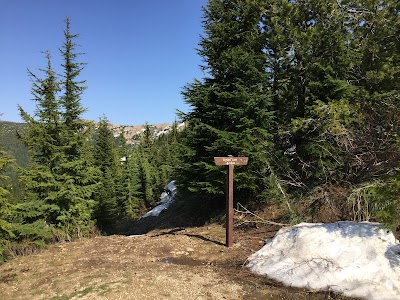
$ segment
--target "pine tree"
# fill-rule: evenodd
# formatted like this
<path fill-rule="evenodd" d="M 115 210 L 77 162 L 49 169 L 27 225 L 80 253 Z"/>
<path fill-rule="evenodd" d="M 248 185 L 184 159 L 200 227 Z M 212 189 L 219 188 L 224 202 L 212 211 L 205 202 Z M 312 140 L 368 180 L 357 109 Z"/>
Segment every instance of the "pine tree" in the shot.
<path fill-rule="evenodd" d="M 158 195 L 155 191 L 156 183 L 156 173 L 153 166 L 151 162 L 151 157 L 149 154 L 149 149 L 144 146 L 140 145 L 137 151 L 137 157 L 139 176 L 141 185 L 140 192 L 143 197 L 144 203 L 146 207 L 153 207 L 157 202 Z"/>
<path fill-rule="evenodd" d="M 117 218 L 117 199 L 116 186 L 118 182 L 117 173 L 117 166 L 116 153 L 112 133 L 108 126 L 109 123 L 104 116 L 100 121 L 98 126 L 94 154 L 95 164 L 98 166 L 102 174 L 100 179 L 102 186 L 95 192 L 96 208 L 96 215 L 97 225 L 105 231 L 109 231 L 114 225 Z"/>
<path fill-rule="evenodd" d="M 399 90 L 399 80 L 398 82 L 400 53 L 398 52 L 400 42 L 398 38 L 400 28 L 399 19 L 400 3 L 395 0 L 385 0 L 381 1 L 373 0 L 359 0 L 351 4 L 343 5 L 343 8 L 354 22 L 352 46 L 361 54 L 359 57 L 360 66 L 355 70 L 360 84 L 372 95 L 374 92 L 383 93 L 395 90 Z"/>
<path fill-rule="evenodd" d="M 12 225 L 9 221 L 12 214 L 13 208 L 8 198 L 9 194 L 10 194 L 8 190 L 3 186 L 3 182 L 8 178 L 4 174 L 5 169 L 9 164 L 14 163 L 12 159 L 5 155 L 5 152 L 0 148 L 0 183 L 1 181 L 0 190 L 0 262 L 2 261 L 3 253 L 7 244 L 14 236 Z"/>
<path fill-rule="evenodd" d="M 353 27 L 351 45 L 359 54 L 357 62 L 357 66 L 354 70 L 358 80 L 354 83 L 357 87 L 358 98 L 361 114 L 360 126 L 355 129 L 357 137 L 349 159 L 349 169 L 353 175 L 353 182 L 357 184 L 357 189 L 363 192 L 363 199 L 368 207 L 368 212 L 393 229 L 399 225 L 400 200 L 399 195 L 400 180 L 399 171 L 399 154 L 400 146 L 398 137 L 400 132 L 400 113 L 399 109 L 400 91 L 400 84 L 398 79 L 400 74 L 400 24 L 399 20 L 400 8 L 400 2 L 393 0 L 374 1 L 370 0 L 360 0 L 343 6 L 349 17 L 353 22 Z"/>
<path fill-rule="evenodd" d="M 144 130 L 140 139 L 140 143 L 134 151 L 135 160 L 134 161 L 138 163 L 138 169 L 139 181 L 141 186 L 139 191 L 142 196 L 145 207 L 152 207 L 156 205 L 158 201 L 158 197 L 161 192 L 163 185 L 160 179 L 160 167 L 157 163 L 157 153 L 159 149 L 159 145 L 154 136 L 154 130 L 147 122 L 144 126 Z"/>
<path fill-rule="evenodd" d="M 163 187 L 170 182 L 174 178 L 174 174 L 178 167 L 180 162 L 179 158 L 180 154 L 180 146 L 178 141 L 179 137 L 179 133 L 177 131 L 177 126 L 176 122 L 172 124 L 169 132 L 158 136 L 154 143 L 152 150 L 152 154 L 154 162 L 157 166 L 158 171 L 158 175 L 157 179 L 158 185 Z"/>
<path fill-rule="evenodd" d="M 75 135 L 75 133 L 80 131 L 84 128 L 86 124 L 80 120 L 81 116 L 86 110 L 86 109 L 82 107 L 81 100 L 81 96 L 86 88 L 85 84 L 86 80 L 78 80 L 79 76 L 85 65 L 85 63 L 76 61 L 78 57 L 84 53 L 77 53 L 76 50 L 77 45 L 74 41 L 80 35 L 76 34 L 72 34 L 70 30 L 70 21 L 68 17 L 65 21 L 66 27 L 64 31 L 64 36 L 65 40 L 61 49 L 60 52 L 63 58 L 63 62 L 62 66 L 64 71 L 62 83 L 63 90 L 63 94 L 60 101 L 64 109 L 63 115 L 63 119 L 67 132 L 68 139 Z M 70 146 L 71 156 L 79 149 Z"/>
<path fill-rule="evenodd" d="M 309 0 L 305 1 L 270 1 L 262 20 L 266 40 L 265 51 L 267 55 L 268 71 L 271 77 L 270 87 L 273 93 L 274 107 L 276 114 L 276 144 L 280 151 L 277 155 L 277 164 L 280 175 L 292 186 L 312 187 L 325 182 L 338 182 L 344 180 L 346 159 L 343 148 L 347 147 L 353 133 L 351 129 L 358 117 L 357 104 L 357 88 L 352 84 L 355 80 L 354 70 L 357 62 L 357 53 L 350 45 L 353 29 L 350 20 L 338 1 L 327 1 L 323 3 L 319 1 Z"/>
<path fill-rule="evenodd" d="M 270 172 L 268 159 L 272 144 L 271 133 L 273 126 L 272 104 L 268 88 L 268 78 L 265 73 L 266 59 L 264 52 L 264 41 L 260 24 L 264 3 L 257 1 L 238 0 L 232 1 L 210 0 L 204 10 L 204 19 L 203 24 L 205 35 L 201 40 L 199 53 L 206 65 L 202 67 L 208 76 L 202 80 L 196 80 L 184 88 L 183 96 L 192 109 L 189 113 L 183 116 L 188 125 L 185 135 L 185 152 L 184 163 L 179 180 L 182 189 L 204 195 L 221 195 L 224 191 L 225 176 L 223 168 L 216 168 L 213 164 L 213 156 L 249 156 L 249 164 L 244 170 L 236 170 L 237 188 L 243 192 L 236 198 L 252 199 L 268 189 Z M 267 200 L 264 194 L 261 200 Z"/>
<path fill-rule="evenodd" d="M 115 184 L 118 212 L 119 220 L 130 220 L 136 217 L 137 206 L 140 201 L 138 197 L 138 191 L 139 187 L 137 183 L 137 174 L 132 172 L 130 166 L 132 162 L 132 149 L 128 145 L 123 133 L 121 133 L 113 140 L 116 148 L 116 160 L 118 165 L 116 171 L 115 179 L 116 185 Z"/>
<path fill-rule="evenodd" d="M 269 83 L 273 96 L 276 124 L 275 136 L 277 161 L 274 165 L 287 187 L 296 187 L 289 192 L 297 191 L 301 186 L 301 193 L 312 193 L 314 188 L 323 189 L 333 185 L 340 185 L 350 189 L 355 185 L 364 191 L 365 198 L 376 199 L 369 203 L 368 210 L 393 221 L 394 212 L 399 210 L 399 200 L 394 197 L 397 185 L 398 150 L 399 114 L 398 108 L 399 92 L 398 76 L 399 72 L 399 2 L 391 0 L 324 1 L 308 0 L 300 1 L 269 1 L 262 17 L 263 31 L 266 39 L 265 50 L 268 66 L 266 70 L 271 79 Z M 379 194 L 388 196 L 384 201 Z M 370 186 L 369 191 L 362 186 Z"/>
<path fill-rule="evenodd" d="M 63 159 L 57 169 L 57 179 L 63 183 L 58 194 L 58 203 L 62 209 L 58 219 L 62 226 L 71 236 L 81 236 L 88 233 L 93 225 L 92 219 L 92 215 L 94 204 L 92 197 L 98 186 L 97 182 L 98 170 L 94 167 L 92 155 L 89 146 L 87 142 L 90 134 L 90 128 L 89 124 L 81 119 L 81 115 L 85 110 L 81 104 L 81 96 L 86 87 L 83 85 L 86 81 L 79 81 L 78 79 L 85 63 L 78 62 L 77 59 L 81 53 L 76 52 L 76 45 L 74 40 L 79 36 L 76 34 L 72 34 L 70 30 L 70 22 L 68 17 L 65 22 L 66 26 L 64 33 L 65 40 L 63 46 L 60 50 L 63 60 L 62 66 L 64 71 L 63 78 L 61 81 L 62 93 L 60 99 L 60 103 L 63 108 L 62 115 L 63 155 Z"/>
<path fill-rule="evenodd" d="M 36 103 L 36 110 L 33 117 L 19 107 L 22 119 L 27 123 L 27 129 L 20 137 L 23 143 L 28 147 L 31 158 L 31 166 L 23 171 L 22 178 L 26 182 L 30 197 L 28 203 L 20 203 L 17 208 L 23 216 L 21 222 L 24 223 L 31 223 L 38 222 L 45 226 L 45 224 L 55 224 L 60 208 L 55 200 L 55 196 L 58 192 L 60 187 L 55 178 L 55 169 L 60 165 L 62 140 L 60 135 L 61 129 L 59 103 L 57 99 L 57 95 L 59 88 L 55 71 L 52 69 L 50 53 L 46 51 L 47 69 L 41 70 L 45 75 L 43 79 L 29 71 L 27 71 L 33 82 L 32 91 L 33 99 Z M 21 228 L 20 236 L 24 234 L 25 229 Z"/>
<path fill-rule="evenodd" d="M 58 165 L 60 158 L 59 152 L 62 142 L 61 138 L 60 105 L 57 99 L 57 93 L 60 91 L 55 72 L 52 68 L 50 52 L 46 52 L 47 66 L 47 70 L 41 70 L 46 76 L 42 79 L 28 70 L 29 75 L 33 83 L 32 91 L 33 99 L 36 103 L 36 111 L 32 117 L 20 107 L 19 108 L 22 119 L 29 125 L 25 135 L 21 139 L 28 147 L 31 153 L 33 162 L 42 165 L 46 165 L 51 170 Z"/>
<path fill-rule="evenodd" d="M 139 159 L 136 151 L 132 151 L 127 159 L 127 164 L 125 169 L 126 173 L 124 182 L 128 183 L 127 184 L 127 193 L 123 203 L 124 211 L 124 215 L 129 218 L 133 219 L 137 217 L 138 210 L 142 207 L 144 203 L 143 199 L 143 195 L 141 192 L 141 187 L 139 165 Z"/>
<path fill-rule="evenodd" d="M 25 224 L 41 224 L 59 230 L 62 239 L 81 236 L 87 234 L 93 224 L 92 220 L 92 213 L 94 202 L 91 196 L 97 187 L 96 178 L 99 172 L 93 165 L 92 151 L 89 147 L 89 125 L 81 120 L 81 115 L 84 110 L 80 103 L 80 97 L 84 88 L 77 79 L 82 69 L 82 64 L 75 61 L 78 55 L 74 52 L 75 46 L 74 39 L 78 36 L 70 34 L 70 26 L 69 19 L 66 19 L 66 31 L 64 32 L 65 42 L 61 50 L 64 60 L 62 66 L 64 70 L 63 80 L 59 81 L 51 66 L 50 55 L 46 53 L 48 68 L 43 70 L 46 78 L 42 79 L 30 72 L 29 74 L 33 80 L 32 93 L 37 104 L 35 113 L 32 117 L 20 107 L 21 116 L 28 125 L 27 131 L 21 138 L 30 150 L 32 161 L 31 167 L 25 172 L 23 177 L 26 181 L 30 194 L 31 202 L 20 204 L 18 208 L 22 217 L 21 222 Z"/>

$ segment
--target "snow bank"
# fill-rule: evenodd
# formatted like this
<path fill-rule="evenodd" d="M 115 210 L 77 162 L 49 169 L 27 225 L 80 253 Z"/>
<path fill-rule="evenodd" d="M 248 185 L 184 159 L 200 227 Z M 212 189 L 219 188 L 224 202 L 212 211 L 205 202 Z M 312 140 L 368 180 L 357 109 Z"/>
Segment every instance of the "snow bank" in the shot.
<path fill-rule="evenodd" d="M 161 212 L 169 207 L 174 200 L 175 194 L 176 196 L 177 189 L 175 185 L 175 181 L 172 181 L 166 185 L 164 189 L 165 191 L 161 194 L 160 198 L 160 202 L 161 204 L 155 207 L 151 210 L 149 211 L 141 217 L 138 219 L 141 219 L 152 216 L 157 217 Z"/>
<path fill-rule="evenodd" d="M 279 230 L 275 237 L 271 239 L 267 239 L 264 247 L 249 257 L 248 267 L 255 273 L 268 276 L 289 286 L 320 290 L 331 290 L 352 297 L 358 297 L 367 299 L 386 300 L 400 299 L 400 246 L 392 232 L 385 229 L 382 224 L 365 222 L 360 223 L 352 222 L 339 222 L 328 224 L 316 224 L 302 223 L 295 226 Z"/>

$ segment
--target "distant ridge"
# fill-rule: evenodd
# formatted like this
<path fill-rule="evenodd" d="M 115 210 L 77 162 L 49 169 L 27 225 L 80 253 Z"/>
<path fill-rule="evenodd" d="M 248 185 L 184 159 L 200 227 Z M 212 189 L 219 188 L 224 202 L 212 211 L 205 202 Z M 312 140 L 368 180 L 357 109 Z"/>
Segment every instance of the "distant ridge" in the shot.
<path fill-rule="evenodd" d="M 126 125 L 110 124 L 109 126 L 115 138 L 122 134 L 126 140 L 127 144 L 135 144 L 139 143 L 141 136 L 145 130 L 145 125 Z M 160 124 L 148 124 L 152 130 L 154 136 L 158 136 L 164 132 L 168 132 L 172 125 L 168 123 L 162 123 Z M 97 122 L 95 128 L 97 129 Z"/>
<path fill-rule="evenodd" d="M 127 144 L 131 145 L 139 143 L 140 137 L 143 133 L 145 129 L 145 125 L 129 125 L 109 124 L 109 127 L 113 134 L 115 138 L 122 134 L 126 140 Z M 13 134 L 17 131 L 22 131 L 25 127 L 26 123 L 18 122 L 2 121 L 1 119 L 0 124 L 0 134 L 2 130 L 9 138 L 9 134 Z M 153 136 L 157 137 L 165 133 L 168 133 L 171 129 L 172 124 L 168 123 L 162 123 L 158 124 L 148 124 L 153 132 Z M 99 122 L 88 120 L 86 120 L 93 123 L 96 131 L 98 127 Z M 184 127 L 184 122 L 177 125 L 179 130 Z M 7 141 L 2 140 L 2 144 Z M 0 144 L 3 148 L 5 146 Z"/>

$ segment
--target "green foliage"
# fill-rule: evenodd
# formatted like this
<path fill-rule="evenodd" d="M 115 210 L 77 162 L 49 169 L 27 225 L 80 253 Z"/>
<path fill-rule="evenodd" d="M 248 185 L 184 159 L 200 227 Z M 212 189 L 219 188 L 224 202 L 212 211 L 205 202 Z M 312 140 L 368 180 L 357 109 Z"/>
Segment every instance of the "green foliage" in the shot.
<path fill-rule="evenodd" d="M 397 172 L 390 176 L 386 176 L 372 182 L 360 186 L 354 189 L 348 201 L 351 201 L 353 208 L 355 220 L 360 221 L 377 221 L 385 224 L 386 227 L 394 230 L 400 225 L 400 182 L 399 173 Z"/>
<path fill-rule="evenodd" d="M 138 214 L 158 204 L 160 195 L 165 185 L 172 180 L 179 161 L 179 134 L 174 123 L 170 133 L 166 133 L 157 137 L 149 124 L 145 125 L 139 144 L 130 149 L 126 146 L 125 142 L 121 137 L 113 138 L 108 121 L 102 117 L 95 136 L 94 151 L 94 159 L 102 174 L 100 178 L 101 185 L 95 194 L 96 205 L 95 216 L 98 226 L 107 233 L 115 232 L 116 228 L 123 227 L 123 223 L 136 218 Z"/>
<path fill-rule="evenodd" d="M 95 193 L 95 199 L 97 202 L 95 216 L 99 227 L 106 231 L 108 231 L 114 224 L 117 219 L 118 214 L 117 207 L 117 199 L 116 186 L 121 178 L 121 176 L 117 176 L 117 171 L 119 160 L 116 151 L 111 130 L 108 127 L 108 119 L 102 118 L 99 124 L 95 145 L 94 154 L 95 163 L 99 168 L 102 174 L 101 179 L 100 177 L 101 186 Z"/>
<path fill-rule="evenodd" d="M 224 189 L 224 169 L 213 165 L 213 157 L 230 155 L 251 157 L 247 168 L 237 168 L 235 177 L 237 182 L 238 197 L 244 200 L 257 197 L 269 187 L 269 155 L 272 148 L 272 136 L 273 120 L 271 95 L 268 90 L 268 78 L 265 73 L 266 66 L 266 57 L 262 47 L 264 43 L 260 19 L 265 8 L 263 3 L 252 1 L 209 1 L 204 11 L 204 26 L 205 36 L 201 38 L 199 53 L 206 64 L 202 68 L 207 71 L 207 77 L 200 81 L 196 80 L 184 88 L 183 95 L 187 103 L 192 107 L 192 111 L 183 116 L 188 125 L 184 140 L 185 148 L 182 168 L 179 173 L 178 182 L 182 191 L 197 193 L 205 193 L 220 199 Z"/>
<path fill-rule="evenodd" d="M 1 186 L 0 187 L 0 261 L 4 251 L 8 240 L 14 237 L 14 234 L 12 230 L 12 225 L 9 221 L 13 210 L 13 207 L 8 200 L 9 192 L 8 190 Z M 3 175 L 5 167 L 14 161 L 8 157 L 4 155 L 4 151 L 0 148 L 0 183 L 2 183 L 7 177 Z"/>
<path fill-rule="evenodd" d="M 132 157 L 133 161 L 137 163 L 137 169 L 138 179 L 137 181 L 140 185 L 139 192 L 143 199 L 144 206 L 149 207 L 153 207 L 158 203 L 159 197 L 165 185 L 173 179 L 173 172 L 177 167 L 179 159 L 178 158 L 179 152 L 177 151 L 179 134 L 174 130 L 170 133 L 165 134 L 157 138 L 154 137 L 149 126 L 145 126 L 145 130 L 139 146 L 133 150 Z M 177 125 L 174 123 L 173 128 Z"/>
<path fill-rule="evenodd" d="M 353 146 L 354 132 L 352 129 L 357 122 L 359 116 L 356 108 L 350 104 L 347 100 L 342 99 L 340 100 L 333 100 L 327 103 L 318 100 L 309 110 L 306 117 L 292 119 L 290 131 L 293 136 L 301 137 L 301 143 L 297 143 L 295 152 L 287 155 L 292 156 L 291 163 L 292 168 L 303 181 L 306 181 L 309 187 L 323 183 L 339 183 L 343 180 L 349 180 L 348 175 L 346 179 L 348 153 L 345 151 Z"/>
<path fill-rule="evenodd" d="M 141 184 L 139 174 L 139 163 L 133 152 L 128 158 L 127 163 L 123 164 L 122 174 L 121 181 L 124 185 L 122 190 L 123 192 L 119 194 L 119 201 L 118 201 L 121 212 L 129 219 L 134 219 L 139 216 L 137 214 L 140 206 L 143 202 L 141 190 Z"/>
<path fill-rule="evenodd" d="M 19 169 L 27 167 L 29 164 L 29 155 L 28 150 L 17 137 L 17 132 L 21 132 L 25 130 L 26 124 L 0 121 L 0 148 L 4 149 L 7 157 L 13 158 L 14 162 L 5 166 L 3 170 L 3 173 L 6 177 L 2 179 L 0 186 L 6 189 L 9 193 L 7 197 L 10 203 L 16 203 L 24 197 L 24 186 L 21 182 L 19 176 Z"/>
<path fill-rule="evenodd" d="M 184 134 L 183 163 L 178 175 L 181 190 L 197 194 L 205 194 L 221 198 L 224 188 L 224 170 L 213 166 L 212 157 L 231 154 L 249 156 L 250 165 L 242 170 L 237 168 L 236 185 L 239 198 L 243 195 L 250 201 L 280 199 L 287 202 L 290 197 L 309 194 L 318 187 L 341 186 L 346 190 L 356 186 L 367 186 L 384 175 L 392 174 L 399 165 L 399 119 L 398 102 L 400 98 L 399 87 L 399 3 L 393 0 L 325 1 L 308 0 L 304 1 L 275 0 L 264 3 L 253 1 L 233 1 L 209 0 L 204 10 L 204 32 L 198 52 L 204 61 L 205 78 L 188 84 L 182 94 L 192 110 L 182 116 L 189 124 Z M 380 216 L 385 211 L 390 211 L 389 216 L 394 216 L 397 201 L 389 196 L 388 204 L 374 210 L 374 216 Z M 375 193 L 384 195 L 388 190 L 380 189 Z M 386 187 L 395 185 L 392 180 Z M 381 199 L 378 203 L 387 203 Z"/>
<path fill-rule="evenodd" d="M 369 219 L 373 216 L 395 223 L 397 201 L 387 193 L 395 186 L 391 181 L 376 185 L 376 180 L 387 174 L 392 174 L 398 165 L 399 142 L 398 137 L 399 121 L 398 116 L 399 84 L 395 78 L 399 71 L 399 40 L 394 38 L 399 30 L 398 15 L 400 6 L 394 1 L 355 1 L 341 2 L 333 1 L 321 2 L 309 0 L 300 2 L 286 1 L 272 1 L 263 21 L 268 42 L 267 50 L 273 82 L 274 98 L 278 126 L 277 147 L 286 154 L 278 160 L 280 176 L 290 192 L 311 192 L 316 186 L 337 185 L 350 189 L 354 186 L 369 187 L 361 198 L 369 207 Z"/>
<path fill-rule="evenodd" d="M 94 166 L 91 152 L 88 143 L 90 133 L 88 123 L 81 120 L 81 115 L 84 111 L 80 103 L 80 97 L 85 87 L 77 79 L 82 69 L 82 64 L 76 61 L 78 54 L 74 52 L 76 45 L 74 40 L 77 36 L 70 33 L 70 23 L 66 18 L 66 29 L 64 33 L 65 42 L 60 50 L 64 61 L 62 65 L 64 72 L 61 82 L 52 67 L 50 54 L 46 52 L 47 68 L 43 70 L 44 79 L 28 71 L 33 83 L 32 91 L 33 99 L 36 103 L 36 110 L 32 117 L 20 107 L 21 116 L 27 124 L 27 130 L 21 135 L 21 139 L 28 148 L 30 152 L 32 164 L 29 168 L 23 171 L 23 176 L 30 194 L 27 206 L 28 210 L 21 210 L 25 215 L 22 223 L 42 221 L 49 226 L 63 230 L 68 239 L 88 234 L 93 226 L 92 215 L 94 204 L 92 196 L 98 185 L 97 180 L 99 172 Z"/>
<path fill-rule="evenodd" d="M 28 150 L 18 138 L 17 133 L 25 131 L 26 124 L 22 123 L 16 123 L 12 122 L 0 121 L 0 145 L 7 153 L 15 158 L 15 163 L 19 166 L 23 168 L 27 167 L 29 164 L 29 155 Z M 14 173 L 9 174 L 9 176 L 17 175 Z"/>

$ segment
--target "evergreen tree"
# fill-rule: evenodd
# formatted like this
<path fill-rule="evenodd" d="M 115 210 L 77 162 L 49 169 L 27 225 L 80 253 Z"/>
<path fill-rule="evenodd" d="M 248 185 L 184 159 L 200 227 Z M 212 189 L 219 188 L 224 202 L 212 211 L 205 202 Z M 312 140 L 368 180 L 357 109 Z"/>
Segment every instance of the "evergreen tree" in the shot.
<path fill-rule="evenodd" d="M 22 119 L 29 125 L 21 139 L 27 145 L 32 157 L 33 162 L 47 166 L 51 170 L 58 165 L 60 158 L 59 152 L 62 142 L 61 137 L 60 106 L 57 98 L 57 94 L 60 90 L 55 71 L 52 69 L 50 52 L 46 52 L 47 66 L 47 70 L 40 70 L 45 73 L 45 78 L 41 79 L 30 71 L 28 71 L 33 83 L 32 91 L 33 99 L 36 103 L 36 111 L 32 117 L 20 107 L 19 108 Z"/>
<path fill-rule="evenodd" d="M 72 34 L 70 30 L 70 22 L 68 17 L 65 22 L 66 26 L 64 33 L 65 40 L 63 46 L 60 50 L 63 57 L 63 78 L 61 82 L 62 92 L 60 99 L 60 103 L 63 109 L 62 113 L 63 137 L 63 160 L 57 168 L 57 179 L 63 183 L 58 194 L 58 203 L 62 209 L 62 213 L 58 216 L 58 220 L 66 231 L 73 236 L 80 236 L 87 233 L 94 224 L 91 220 L 94 204 L 92 196 L 98 185 L 97 183 L 98 170 L 94 167 L 92 155 L 89 146 L 87 142 L 90 134 L 90 128 L 89 124 L 81 119 L 82 114 L 85 110 L 81 104 L 81 96 L 86 87 L 83 85 L 86 81 L 79 81 L 78 78 L 85 64 L 77 61 L 77 59 L 81 53 L 76 52 L 76 45 L 74 40 L 79 36 L 76 34 Z"/>
<path fill-rule="evenodd" d="M 9 221 L 13 211 L 13 207 L 9 201 L 8 197 L 10 193 L 3 185 L 3 182 L 8 178 L 4 175 L 4 171 L 7 165 L 11 164 L 13 161 L 11 158 L 7 157 L 2 149 L 0 149 L 0 184 L 1 182 L 0 189 L 0 262 L 1 262 L 5 248 L 6 244 L 15 236 L 12 230 L 12 226 Z"/>
<path fill-rule="evenodd" d="M 95 199 L 97 203 L 96 212 L 96 218 L 98 226 L 106 231 L 111 229 L 117 218 L 117 197 L 115 188 L 118 181 L 116 177 L 117 171 L 117 164 L 115 148 L 112 133 L 108 126 L 108 122 L 106 118 L 103 117 L 100 121 L 97 133 L 94 155 L 95 163 L 99 168 L 102 174 L 100 179 L 102 186 L 95 192 Z"/>
<path fill-rule="evenodd" d="M 139 199 L 137 198 L 139 186 L 135 183 L 137 179 L 136 173 L 131 173 L 132 171 L 130 167 L 131 161 L 131 150 L 129 146 L 128 148 L 127 142 L 122 132 L 120 135 L 114 138 L 114 142 L 116 149 L 116 160 L 118 165 L 116 174 L 115 179 L 116 183 L 115 187 L 116 191 L 117 203 L 119 219 L 131 219 L 135 218 Z"/>
<path fill-rule="evenodd" d="M 156 186 L 156 175 L 154 167 L 151 162 L 151 158 L 149 154 L 149 149 L 144 146 L 140 145 L 137 151 L 137 157 L 139 176 L 141 185 L 140 192 L 142 194 L 145 206 L 148 207 L 153 207 L 157 203 L 157 199 L 158 195 L 155 190 Z"/>
<path fill-rule="evenodd" d="M 144 126 L 144 130 L 142 135 L 140 139 L 140 143 L 135 151 L 135 160 L 138 164 L 138 170 L 139 180 L 141 185 L 140 192 L 143 198 L 144 204 L 147 207 L 152 207 L 156 205 L 158 201 L 159 191 L 163 190 L 162 189 L 162 184 L 159 180 L 159 167 L 157 164 L 157 155 L 154 153 L 158 151 L 158 146 L 155 141 L 154 134 L 154 130 L 147 122 Z"/>
<path fill-rule="evenodd" d="M 357 53 L 351 45 L 354 32 L 354 23 L 338 1 L 331 0 L 323 3 L 319 1 L 308 0 L 306 1 L 271 1 L 263 16 L 263 27 L 267 43 L 265 50 L 272 80 L 271 86 L 277 119 L 276 137 L 277 145 L 285 155 L 280 155 L 275 165 L 279 167 L 281 176 L 291 185 L 312 188 L 323 183 L 337 183 L 350 178 L 346 164 L 349 146 L 354 135 L 353 129 L 357 124 L 359 117 L 357 93 L 355 70 L 359 59 Z"/>
<path fill-rule="evenodd" d="M 52 68 L 50 54 L 46 51 L 47 69 L 41 70 L 46 75 L 43 79 L 28 71 L 33 83 L 32 90 L 33 99 L 36 103 L 36 110 L 33 117 L 19 107 L 22 119 L 27 123 L 27 129 L 20 137 L 23 143 L 28 147 L 31 158 L 31 166 L 23 171 L 22 178 L 26 184 L 30 195 L 29 201 L 25 203 L 21 203 L 17 206 L 18 210 L 23 216 L 20 222 L 25 223 L 39 222 L 43 225 L 55 223 L 60 209 L 55 200 L 56 195 L 59 191 L 60 187 L 55 178 L 55 169 L 59 166 L 61 159 L 61 147 L 62 143 L 59 104 L 57 97 L 59 90 L 56 74 Z M 25 235 L 22 227 L 20 234 Z"/>
<path fill-rule="evenodd" d="M 205 35 L 201 40 L 199 53 L 206 64 L 203 68 L 208 76 L 202 80 L 196 80 L 184 88 L 183 95 L 192 109 L 189 113 L 183 116 L 188 125 L 185 135 L 185 150 L 184 163 L 180 174 L 179 183 L 184 190 L 210 196 L 224 193 L 225 169 L 214 167 L 213 156 L 249 156 L 249 165 L 244 169 L 236 171 L 237 187 L 242 193 L 236 195 L 246 195 L 246 199 L 253 199 L 268 189 L 270 172 L 268 159 L 272 145 L 271 132 L 273 125 L 272 103 L 268 87 L 268 78 L 265 73 L 266 61 L 264 50 L 264 41 L 260 22 L 265 3 L 257 1 L 239 0 L 232 1 L 210 0 L 204 10 L 204 19 L 203 24 Z M 267 196 L 263 195 L 261 200 L 266 200 Z"/>
<path fill-rule="evenodd" d="M 342 7 L 353 22 L 353 38 L 350 45 L 359 53 L 357 64 L 357 68 L 353 68 L 358 80 L 354 83 L 358 89 L 358 99 L 360 104 L 361 116 L 360 126 L 355 129 L 357 138 L 352 149 L 349 164 L 358 190 L 362 191 L 363 199 L 368 207 L 368 212 L 393 228 L 397 227 L 400 221 L 399 215 L 400 209 L 399 186 L 399 145 L 400 113 L 399 109 L 400 91 L 400 84 L 398 79 L 400 74 L 400 21 L 400 2 L 391 0 L 376 1 L 370 0 L 361 0 L 354 3 L 347 3 Z"/>
<path fill-rule="evenodd" d="M 32 93 L 37 104 L 37 109 L 34 116 L 30 116 L 20 107 L 21 116 L 28 125 L 27 131 L 21 138 L 28 147 L 32 157 L 32 165 L 24 174 L 32 202 L 21 204 L 19 208 L 24 223 L 30 223 L 39 222 L 43 226 L 50 225 L 58 229 L 62 239 L 81 236 L 87 234 L 93 224 L 91 220 L 93 207 L 92 195 L 97 186 L 96 179 L 98 172 L 93 166 L 93 160 L 89 143 L 89 125 L 81 120 L 81 115 L 84 111 L 80 103 L 80 97 L 84 88 L 77 79 L 82 69 L 82 64 L 75 61 L 78 55 L 74 52 L 75 46 L 74 39 L 78 36 L 70 34 L 70 22 L 66 19 L 65 42 L 61 50 L 64 60 L 62 66 L 64 70 L 63 80 L 59 82 L 50 62 L 50 54 L 46 54 L 48 66 L 44 71 L 46 76 L 43 80 L 29 71 L 29 75 L 33 78 Z"/>
<path fill-rule="evenodd" d="M 147 155 L 150 155 L 151 151 L 151 148 L 154 141 L 154 128 L 146 122 L 144 125 L 143 133 L 140 138 L 140 144 L 141 148 L 145 151 Z"/>
<path fill-rule="evenodd" d="M 126 210 L 132 212 L 127 215 L 134 215 L 138 209 L 146 209 L 154 207 L 158 203 L 160 194 L 163 192 L 165 185 L 175 178 L 180 160 L 180 147 L 179 138 L 180 134 L 177 132 L 176 125 L 172 125 L 172 131 L 158 136 L 154 136 L 153 130 L 150 125 L 146 124 L 139 144 L 133 148 L 128 157 L 128 168 L 124 170 L 129 173 L 128 187 L 128 198 L 126 198 Z"/>
<path fill-rule="evenodd" d="M 136 217 L 139 210 L 143 204 L 143 195 L 141 192 L 141 186 L 139 168 L 139 160 L 136 152 L 133 150 L 127 159 L 127 164 L 125 170 L 125 180 L 123 181 L 127 183 L 127 193 L 123 203 L 124 211 L 125 216 L 132 219 Z"/>
<path fill-rule="evenodd" d="M 312 193 L 314 188 L 325 189 L 332 185 L 339 185 L 350 189 L 355 186 L 375 200 L 369 203 L 368 212 L 374 210 L 377 216 L 389 212 L 386 216 L 393 217 L 400 201 L 394 198 L 397 182 L 399 113 L 398 109 L 399 89 L 398 75 L 399 71 L 399 2 L 390 0 L 328 1 L 305 0 L 301 1 L 278 1 L 269 1 L 262 18 L 263 30 L 266 39 L 265 50 L 268 66 L 266 70 L 271 79 L 270 86 L 273 96 L 276 124 L 277 161 L 275 165 L 281 179 L 290 187 L 302 187 L 301 192 Z M 379 201 L 379 194 L 388 196 L 385 201 Z M 363 186 L 371 187 L 369 192 Z"/>
<path fill-rule="evenodd" d="M 174 177 L 173 173 L 179 164 L 179 152 L 178 135 L 176 127 L 176 123 L 171 125 L 171 131 L 158 137 L 154 142 L 152 154 L 154 158 L 154 162 L 156 165 L 158 170 L 157 183 L 160 186 L 164 186 L 170 182 Z"/>
<path fill-rule="evenodd" d="M 81 96 L 86 88 L 85 84 L 86 80 L 78 80 L 79 76 L 85 65 L 84 63 L 77 61 L 78 57 L 84 53 L 77 53 L 75 39 L 78 38 L 78 34 L 72 34 L 70 30 L 70 20 L 67 18 L 65 22 L 66 27 L 64 31 L 64 42 L 60 52 L 63 58 L 63 62 L 62 66 L 64 70 L 62 84 L 63 90 L 63 94 L 60 99 L 61 104 L 64 108 L 63 115 L 63 121 L 65 125 L 67 133 L 67 138 L 72 138 L 75 134 L 83 129 L 86 124 L 80 119 L 82 114 L 87 110 L 81 105 Z M 70 150 L 72 156 L 76 153 L 79 148 L 75 148 L 73 143 L 71 146 L 67 148 L 67 154 Z M 79 140 L 74 143 L 80 142 Z"/>

